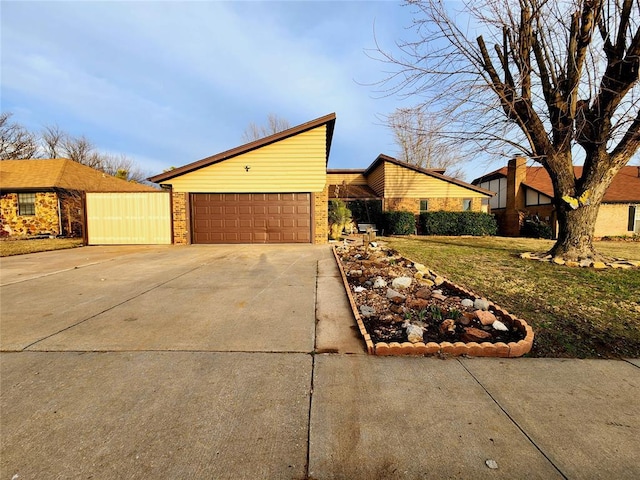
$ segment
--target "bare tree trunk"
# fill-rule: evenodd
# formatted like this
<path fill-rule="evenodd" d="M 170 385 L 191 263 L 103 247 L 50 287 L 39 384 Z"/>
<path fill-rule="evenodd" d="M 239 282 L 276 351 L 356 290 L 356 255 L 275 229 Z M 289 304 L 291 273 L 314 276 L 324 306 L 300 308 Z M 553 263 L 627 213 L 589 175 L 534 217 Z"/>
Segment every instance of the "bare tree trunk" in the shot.
<path fill-rule="evenodd" d="M 549 253 L 555 256 L 561 257 L 567 260 L 578 261 L 582 259 L 599 259 L 600 257 L 593 245 L 593 236 L 595 229 L 595 222 L 597 217 L 600 204 L 593 204 L 573 210 L 566 205 L 557 205 L 557 213 L 559 225 L 557 241 Z"/>

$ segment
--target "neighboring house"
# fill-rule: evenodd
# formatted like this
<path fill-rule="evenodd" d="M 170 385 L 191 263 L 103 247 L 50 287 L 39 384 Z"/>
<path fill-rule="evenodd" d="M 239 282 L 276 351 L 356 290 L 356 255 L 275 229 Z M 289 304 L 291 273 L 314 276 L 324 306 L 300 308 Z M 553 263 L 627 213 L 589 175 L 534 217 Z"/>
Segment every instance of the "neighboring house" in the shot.
<path fill-rule="evenodd" d="M 330 114 L 309 122 L 201 160 L 154 176 L 149 179 L 172 192 L 174 244 L 197 243 L 326 243 L 328 235 L 328 192 L 326 180 L 326 170 L 335 123 L 335 114 Z"/>
<path fill-rule="evenodd" d="M 28 160 L 0 160 L 0 234 L 12 236 L 48 235 L 83 236 L 84 215 L 82 194 L 86 192 L 153 192 L 158 191 L 151 187 L 126 181 L 109 175 L 68 159 L 32 159 Z"/>
<path fill-rule="evenodd" d="M 496 192 L 490 203 L 492 212 L 496 215 L 501 235 L 518 236 L 525 218 L 536 217 L 552 226 L 555 236 L 557 219 L 553 198 L 554 194 L 551 179 L 543 167 L 527 167 L 525 157 L 516 157 L 508 162 L 508 166 L 473 180 L 473 184 Z M 603 199 L 596 222 L 595 237 L 612 236 L 622 236 L 640 233 L 640 166 L 625 166 L 614 178 Z M 582 176 L 582 167 L 576 165 L 574 172 L 577 179 Z"/>
<path fill-rule="evenodd" d="M 326 243 L 328 238 L 328 200 L 332 198 L 380 200 L 387 210 L 407 210 L 417 213 L 427 210 L 463 210 L 486 211 L 491 192 L 443 175 L 443 170 L 426 170 L 400 162 L 381 154 L 367 170 L 327 170 L 327 166 L 336 118 L 333 113 L 267 137 L 154 176 L 150 180 L 171 191 L 172 197 L 174 244 L 203 243 Z"/>
<path fill-rule="evenodd" d="M 357 170 L 330 169 L 327 173 L 327 181 L 329 185 L 329 198 L 341 199 L 347 202 L 357 200 L 379 201 L 383 211 L 408 211 L 417 215 L 423 212 L 444 210 L 449 211 L 467 211 L 488 212 L 489 201 L 493 192 L 444 175 L 444 169 L 424 169 L 382 154 L 381 153 L 367 169 Z"/>

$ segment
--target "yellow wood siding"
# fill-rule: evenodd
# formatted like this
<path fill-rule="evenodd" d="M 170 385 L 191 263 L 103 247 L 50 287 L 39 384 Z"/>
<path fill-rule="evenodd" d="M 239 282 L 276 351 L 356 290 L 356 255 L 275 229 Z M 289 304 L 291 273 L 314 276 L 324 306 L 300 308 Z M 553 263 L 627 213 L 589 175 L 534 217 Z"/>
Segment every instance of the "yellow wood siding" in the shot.
<path fill-rule="evenodd" d="M 376 168 L 375 170 L 371 172 L 368 176 L 368 181 L 369 185 L 376 193 L 378 195 L 382 197 L 385 196 L 385 168 L 386 162 L 381 162 Z"/>
<path fill-rule="evenodd" d="M 218 193 L 229 192 L 240 193 L 303 192 L 322 192 L 326 183 L 326 124 L 322 126 L 249 152 L 176 177 L 164 182 L 173 185 L 173 192 L 207 192 Z M 245 167 L 249 165 L 250 169 L 246 171 Z"/>
<path fill-rule="evenodd" d="M 368 185 L 367 181 L 364 176 L 360 173 L 327 173 L 327 183 L 330 185 L 341 185 L 344 183 L 352 185 Z"/>
<path fill-rule="evenodd" d="M 433 177 L 390 163 L 384 162 L 385 166 L 384 171 L 384 196 L 391 198 L 397 197 L 412 198 L 430 198 L 437 197 L 460 198 L 470 198 L 487 197 L 482 193 Z M 372 184 L 372 188 L 378 192 L 378 190 Z M 371 181 L 371 178 L 374 172 L 369 177 Z"/>

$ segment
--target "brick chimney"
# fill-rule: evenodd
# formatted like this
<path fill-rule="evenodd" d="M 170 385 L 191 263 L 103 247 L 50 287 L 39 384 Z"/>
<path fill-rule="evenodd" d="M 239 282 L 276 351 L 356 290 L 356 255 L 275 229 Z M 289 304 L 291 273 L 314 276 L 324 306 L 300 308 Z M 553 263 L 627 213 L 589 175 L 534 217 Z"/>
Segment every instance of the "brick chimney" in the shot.
<path fill-rule="evenodd" d="M 506 204 L 504 232 L 506 236 L 520 236 L 520 216 L 519 212 L 525 209 L 525 193 L 522 184 L 526 179 L 526 168 L 527 161 L 525 157 L 518 156 L 508 161 L 507 174 L 507 181 Z"/>

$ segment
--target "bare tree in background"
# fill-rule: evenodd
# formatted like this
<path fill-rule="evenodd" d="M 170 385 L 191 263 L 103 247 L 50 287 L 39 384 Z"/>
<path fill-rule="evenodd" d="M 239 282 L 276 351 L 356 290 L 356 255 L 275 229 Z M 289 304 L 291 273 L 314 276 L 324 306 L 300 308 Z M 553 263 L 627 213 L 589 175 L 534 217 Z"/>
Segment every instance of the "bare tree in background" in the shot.
<path fill-rule="evenodd" d="M 444 124 L 436 120 L 435 116 L 430 115 L 423 109 L 419 107 L 413 108 L 398 108 L 391 114 L 386 117 L 386 123 L 393 133 L 395 142 L 400 149 L 399 160 L 427 169 L 445 169 L 447 175 L 457 178 L 463 178 L 463 172 L 460 166 L 461 157 L 454 154 L 453 147 L 440 135 L 444 128 Z"/>
<path fill-rule="evenodd" d="M 248 143 L 280 132 L 290 128 L 289 122 L 285 119 L 279 117 L 275 114 L 271 113 L 267 117 L 267 123 L 264 125 L 258 125 L 252 122 L 248 126 L 242 134 L 242 141 Z"/>
<path fill-rule="evenodd" d="M 415 9 L 413 29 L 417 38 L 399 43 L 400 55 L 394 55 L 379 48 L 377 54 L 395 69 L 383 82 L 384 90 L 422 98 L 421 103 L 431 111 L 439 111 L 451 120 L 448 135 L 481 148 L 511 155 L 516 150 L 542 165 L 552 178 L 559 225 L 558 238 L 550 253 L 567 259 L 600 258 L 593 246 L 595 222 L 602 199 L 613 178 L 637 153 L 640 142 L 640 2 L 636 0 L 482 0 L 455 5 L 437 0 L 411 0 L 406 3 Z M 573 164 L 576 153 L 585 161 L 582 176 L 575 178 Z M 462 13 L 448 10 L 461 5 Z"/>
<path fill-rule="evenodd" d="M 66 153 L 63 146 L 64 142 L 67 137 L 66 133 L 62 131 L 58 125 L 50 125 L 43 128 L 40 135 L 41 139 L 41 148 L 43 157 L 48 158 L 58 158 L 65 157 Z"/>
<path fill-rule="evenodd" d="M 37 138 L 30 132 L 20 124 L 11 121 L 12 114 L 8 112 L 4 112 L 0 114 L 0 160 L 11 159 L 28 159 L 32 158 L 36 155 L 38 148 Z"/>
<path fill-rule="evenodd" d="M 39 134 L 31 133 L 23 126 L 9 121 L 12 113 L 2 113 L 0 117 L 0 133 L 2 140 L 2 144 L 0 152 L 0 160 L 13 159 L 48 158 L 66 158 L 125 180 L 140 183 L 148 183 L 147 178 L 151 174 L 140 169 L 133 160 L 125 155 L 116 155 L 100 152 L 86 136 L 72 137 L 56 125 L 45 126 Z"/>
<path fill-rule="evenodd" d="M 101 160 L 102 166 L 101 170 L 110 175 L 129 181 L 139 183 L 148 183 L 146 179 L 150 176 L 150 173 L 142 170 L 138 167 L 133 159 L 121 154 L 117 155 L 101 154 Z"/>

